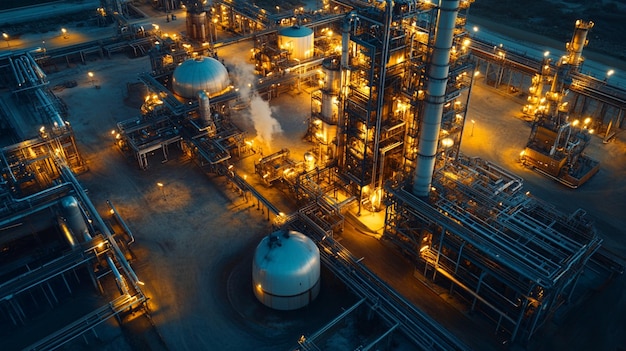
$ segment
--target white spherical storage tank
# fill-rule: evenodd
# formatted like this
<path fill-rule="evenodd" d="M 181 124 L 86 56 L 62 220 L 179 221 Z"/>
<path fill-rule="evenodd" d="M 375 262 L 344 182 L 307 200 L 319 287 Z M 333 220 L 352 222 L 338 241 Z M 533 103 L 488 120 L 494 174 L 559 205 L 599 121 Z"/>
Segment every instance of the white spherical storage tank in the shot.
<path fill-rule="evenodd" d="M 212 57 L 200 57 L 186 60 L 179 65 L 174 71 L 172 81 L 172 90 L 178 95 L 190 99 L 195 98 L 197 93 L 202 90 L 211 96 L 220 93 L 230 85 L 230 81 L 228 72 L 225 66 L 220 62 Z"/>
<path fill-rule="evenodd" d="M 320 289 L 320 255 L 319 250 L 314 242 L 304 234 L 294 231 L 281 230 L 263 238 L 255 250 L 252 268 L 253 291 L 258 300 L 268 307 L 279 310 L 293 310 L 301 308 L 307 305 L 317 297 Z"/>
<path fill-rule="evenodd" d="M 301 60 L 312 57 L 314 53 L 314 35 L 313 30 L 307 27 L 297 26 L 293 26 L 280 29 L 278 33 L 278 45 L 280 49 L 287 50 L 290 54 L 290 58 Z"/>

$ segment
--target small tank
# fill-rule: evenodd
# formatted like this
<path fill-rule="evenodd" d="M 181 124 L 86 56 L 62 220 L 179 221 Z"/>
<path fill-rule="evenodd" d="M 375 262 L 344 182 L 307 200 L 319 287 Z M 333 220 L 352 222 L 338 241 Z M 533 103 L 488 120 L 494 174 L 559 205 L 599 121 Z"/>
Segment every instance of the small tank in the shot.
<path fill-rule="evenodd" d="M 294 231 L 281 230 L 264 237 L 255 250 L 252 268 L 253 284 L 253 291 L 258 300 L 268 307 L 279 310 L 294 310 L 306 306 L 316 298 L 320 289 L 320 255 L 319 250 L 314 242 L 302 233 Z"/>

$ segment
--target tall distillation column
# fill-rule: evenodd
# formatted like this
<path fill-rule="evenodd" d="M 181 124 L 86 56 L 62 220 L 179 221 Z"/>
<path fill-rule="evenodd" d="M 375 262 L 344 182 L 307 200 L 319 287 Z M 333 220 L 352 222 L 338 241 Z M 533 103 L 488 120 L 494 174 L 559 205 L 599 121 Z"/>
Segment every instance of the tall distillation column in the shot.
<path fill-rule="evenodd" d="M 343 128 L 345 121 L 343 104 L 347 96 L 348 86 L 350 77 L 349 58 L 350 36 L 350 31 L 352 26 L 352 22 L 357 19 L 355 12 L 352 12 L 347 15 L 342 24 L 342 48 L 340 62 L 340 69 L 341 73 L 340 80 L 340 87 L 339 98 L 340 100 L 338 114 L 338 125 Z M 341 155 L 345 154 L 345 141 L 343 137 L 337 137 L 337 153 Z M 344 157 L 339 157 L 338 162 L 341 169 L 344 165 Z M 338 132 L 343 135 L 346 130 L 339 130 Z"/>
<path fill-rule="evenodd" d="M 319 146 L 319 153 L 318 157 L 321 164 L 325 164 L 336 156 L 336 150 L 334 142 L 337 138 L 337 126 L 339 111 L 339 99 L 341 79 L 340 62 L 337 57 L 332 57 L 324 60 L 322 64 L 323 80 L 323 87 L 320 91 L 318 96 L 313 96 L 320 99 L 319 103 L 320 105 L 318 114 L 314 114 L 313 127 L 313 136 Z"/>
<path fill-rule="evenodd" d="M 450 1 L 441 0 L 437 22 L 434 47 L 429 66 L 426 94 L 426 103 L 424 109 L 424 117 L 421 123 L 418 156 L 415 175 L 413 181 L 413 193 L 418 196 L 425 197 L 429 194 L 435 162 L 435 158 L 439 140 L 439 135 L 449 71 L 450 56 L 454 35 L 455 24 L 459 7 L 459 0 Z"/>
<path fill-rule="evenodd" d="M 567 62 L 573 69 L 577 71 L 583 61 L 582 54 L 583 48 L 587 45 L 588 41 L 586 38 L 589 31 L 595 24 L 591 21 L 576 20 L 575 30 L 572 39 L 569 43 L 566 44 L 566 48 L 568 52 Z"/>

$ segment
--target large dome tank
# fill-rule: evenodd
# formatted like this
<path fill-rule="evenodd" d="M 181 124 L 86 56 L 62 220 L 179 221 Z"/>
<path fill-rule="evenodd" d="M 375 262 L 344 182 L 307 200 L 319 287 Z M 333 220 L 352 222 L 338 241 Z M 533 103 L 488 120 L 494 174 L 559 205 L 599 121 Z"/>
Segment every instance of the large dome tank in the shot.
<path fill-rule="evenodd" d="M 282 230 L 273 233 L 263 238 L 256 249 L 252 265 L 253 291 L 258 300 L 268 307 L 279 310 L 294 310 L 306 306 L 317 297 L 320 289 L 320 255 L 319 250 L 313 241 L 303 234 L 295 231 Z"/>
<path fill-rule="evenodd" d="M 198 92 L 202 90 L 207 92 L 211 96 L 221 92 L 227 88 L 230 84 L 228 72 L 225 66 L 217 60 L 213 58 L 201 56 L 193 59 L 189 59 L 183 62 L 174 70 L 172 82 L 172 88 L 175 94 L 188 99 L 196 98 Z"/>
<path fill-rule="evenodd" d="M 290 58 L 301 60 L 312 57 L 314 53 L 314 34 L 313 30 L 307 27 L 299 26 L 294 26 L 290 27 L 286 27 L 279 30 L 278 35 L 278 44 L 279 48 L 286 50 L 291 54 Z"/>

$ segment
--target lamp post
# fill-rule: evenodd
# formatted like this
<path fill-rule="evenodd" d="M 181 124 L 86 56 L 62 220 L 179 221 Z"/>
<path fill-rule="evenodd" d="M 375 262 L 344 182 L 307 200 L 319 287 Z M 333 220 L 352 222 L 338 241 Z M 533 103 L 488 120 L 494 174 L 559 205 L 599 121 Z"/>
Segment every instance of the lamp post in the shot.
<path fill-rule="evenodd" d="M 475 120 L 472 119 L 471 121 L 472 125 L 471 133 L 470 135 L 472 138 L 474 134 Z"/>
<path fill-rule="evenodd" d="M 94 86 L 94 76 L 93 72 L 89 71 L 91 72 L 88 72 L 88 76 L 90 79 L 91 85 Z"/>
<path fill-rule="evenodd" d="M 167 202 L 164 186 L 164 184 L 160 182 L 158 182 L 157 185 L 159 188 L 162 194 L 162 196 L 165 202 L 166 200 Z"/>
<path fill-rule="evenodd" d="M 64 38 L 67 39 L 68 37 L 67 33 L 67 29 L 65 28 L 61 28 L 61 31 Z"/>
<path fill-rule="evenodd" d="M 606 82 L 615 72 L 613 69 L 611 69 L 607 71 L 606 76 L 604 81 Z"/>
<path fill-rule="evenodd" d="M 9 39 L 10 38 L 9 35 L 5 32 L 3 32 L 2 35 L 7 44 L 7 48 L 11 47 L 10 46 Z"/>

